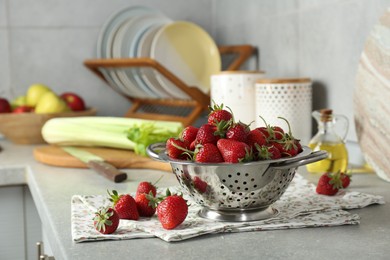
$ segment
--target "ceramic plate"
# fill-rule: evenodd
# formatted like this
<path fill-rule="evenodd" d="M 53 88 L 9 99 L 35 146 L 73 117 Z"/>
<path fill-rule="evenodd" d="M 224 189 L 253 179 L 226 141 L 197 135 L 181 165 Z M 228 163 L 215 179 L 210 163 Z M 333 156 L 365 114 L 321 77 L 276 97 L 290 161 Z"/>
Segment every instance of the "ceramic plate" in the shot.
<path fill-rule="evenodd" d="M 390 10 L 387 10 L 384 15 L 380 18 L 379 23 L 375 25 L 367 40 L 362 54 L 360 59 L 357 73 L 356 84 L 354 95 L 354 107 L 356 131 L 361 149 L 367 162 L 376 172 L 379 177 L 390 182 L 390 161 L 389 157 L 390 153 L 390 101 Z"/>
<path fill-rule="evenodd" d="M 111 51 L 113 38 L 116 32 L 123 23 L 130 18 L 140 15 L 155 13 L 160 13 L 159 11 L 154 9 L 142 6 L 132 6 L 127 8 L 122 9 L 112 14 L 107 20 L 104 24 L 102 28 L 98 37 L 97 46 L 97 58 L 111 58 Z M 110 71 L 102 70 L 103 75 L 110 84 L 123 93 L 123 89 L 125 87 L 116 74 L 115 71 Z"/>
<path fill-rule="evenodd" d="M 155 35 L 162 26 L 158 25 L 149 27 L 141 37 L 139 41 L 138 45 L 136 49 L 136 57 L 142 58 L 142 57 L 146 58 L 150 58 L 151 45 Z M 154 69 L 147 67 L 140 67 L 139 70 L 139 74 L 144 82 L 151 88 L 153 88 L 158 95 L 163 98 L 170 98 L 171 96 L 158 81 L 155 74 Z"/>
<path fill-rule="evenodd" d="M 205 93 L 208 93 L 210 89 L 210 76 L 221 71 L 221 57 L 217 46 L 213 40 L 206 31 L 194 23 L 182 21 L 178 21 L 164 26 L 158 31 L 153 40 L 151 50 L 151 57 L 160 63 L 185 83 L 190 86 L 196 86 Z M 188 99 L 188 95 L 181 91 L 172 83 L 167 79 L 158 73 L 156 76 L 161 85 L 174 97 L 182 99 Z"/>
<path fill-rule="evenodd" d="M 153 26 L 162 26 L 172 22 L 172 20 L 163 15 L 159 14 L 149 14 L 147 15 L 143 15 L 133 19 L 132 23 L 127 23 L 124 27 L 124 36 L 121 41 L 118 42 L 120 57 L 126 58 L 127 57 L 137 57 L 137 49 L 140 43 L 140 39 L 145 32 L 149 28 Z M 138 87 L 146 93 L 148 93 L 150 97 L 161 97 L 159 92 L 155 89 L 153 85 L 149 85 L 145 83 L 142 79 L 140 75 L 141 71 L 138 67 L 130 71 L 125 71 L 125 76 L 136 83 Z"/>

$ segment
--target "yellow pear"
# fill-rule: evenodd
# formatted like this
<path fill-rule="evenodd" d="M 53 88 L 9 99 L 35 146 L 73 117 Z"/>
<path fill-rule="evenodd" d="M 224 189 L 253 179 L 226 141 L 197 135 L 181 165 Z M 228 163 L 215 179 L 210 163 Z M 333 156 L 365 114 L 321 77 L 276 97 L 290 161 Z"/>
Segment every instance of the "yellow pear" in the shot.
<path fill-rule="evenodd" d="M 49 91 L 44 94 L 43 95 L 39 100 L 35 108 L 35 113 L 41 114 L 52 113 L 58 113 L 70 111 L 70 109 L 67 105 L 65 101 L 53 92 Z"/>
<path fill-rule="evenodd" d="M 41 84 L 32 84 L 28 89 L 26 95 L 26 105 L 34 107 L 36 106 L 40 98 L 47 92 L 52 92 L 52 91 L 48 86 Z"/>

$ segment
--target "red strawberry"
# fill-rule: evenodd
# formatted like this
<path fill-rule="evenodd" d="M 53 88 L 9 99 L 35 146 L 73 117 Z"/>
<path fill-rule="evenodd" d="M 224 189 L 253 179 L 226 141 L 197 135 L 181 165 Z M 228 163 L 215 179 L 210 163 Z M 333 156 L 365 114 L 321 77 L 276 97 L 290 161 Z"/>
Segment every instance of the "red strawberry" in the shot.
<path fill-rule="evenodd" d="M 321 194 L 331 196 L 336 194 L 341 186 L 341 184 L 340 179 L 334 178 L 334 177 L 331 173 L 327 173 L 327 172 L 322 175 L 321 175 L 316 188 L 316 192 L 319 194 Z"/>
<path fill-rule="evenodd" d="M 109 234 L 114 233 L 117 229 L 120 220 L 118 215 L 116 211 L 110 207 L 105 207 L 107 208 L 102 208 L 98 210 L 95 214 L 94 221 L 94 226 L 96 230 L 103 234 Z"/>
<path fill-rule="evenodd" d="M 180 135 L 180 139 L 184 141 L 185 141 L 190 144 L 195 140 L 197 133 L 199 129 L 196 127 L 190 125 L 184 128 Z"/>
<path fill-rule="evenodd" d="M 163 228 L 168 230 L 173 229 L 183 223 L 187 216 L 188 212 L 188 207 L 187 203 L 182 196 L 176 195 L 168 195 L 163 201 L 158 204 L 156 212 L 159 220 Z"/>
<path fill-rule="evenodd" d="M 260 146 L 264 145 L 268 142 L 266 142 L 266 138 L 262 132 L 258 129 L 252 129 L 248 134 L 246 143 L 252 148 L 252 151 L 256 151 L 256 147 L 255 144 L 257 144 Z"/>
<path fill-rule="evenodd" d="M 257 127 L 256 129 L 260 131 L 265 137 L 267 140 L 270 139 L 270 132 L 269 132 L 267 127 Z"/>
<path fill-rule="evenodd" d="M 200 177 L 196 176 L 193 179 L 193 183 L 194 187 L 198 192 L 202 194 L 206 192 L 207 190 L 208 185 L 207 182 L 203 181 Z"/>
<path fill-rule="evenodd" d="M 109 195 L 109 199 L 113 204 L 115 210 L 118 214 L 120 219 L 138 220 L 139 218 L 139 214 L 137 210 L 137 206 L 135 201 L 133 197 L 128 194 L 124 194 L 120 195 L 116 192 L 118 191 L 113 190 L 111 195 L 109 191 L 108 193 Z"/>
<path fill-rule="evenodd" d="M 195 142 L 195 145 L 199 144 L 203 144 L 210 143 L 216 144 L 219 137 L 218 135 L 215 135 L 216 127 L 210 124 L 205 124 L 201 126 L 198 131 Z"/>
<path fill-rule="evenodd" d="M 156 211 L 153 201 L 151 201 L 151 198 L 155 197 L 151 191 L 149 194 L 145 193 L 141 193 L 136 195 L 135 198 L 135 200 L 139 214 L 142 217 L 150 217 L 154 215 Z"/>
<path fill-rule="evenodd" d="M 282 139 L 284 135 L 284 131 L 281 127 L 277 126 L 271 126 L 271 127 L 273 134 L 273 139 L 276 140 L 280 140 Z"/>
<path fill-rule="evenodd" d="M 233 117 L 232 113 L 224 109 L 223 108 L 223 104 L 219 105 L 214 104 L 214 106 L 213 107 L 209 106 L 210 114 L 209 112 L 208 119 L 208 124 L 212 125 L 216 125 L 220 122 L 224 121 L 227 122 L 233 119 Z"/>
<path fill-rule="evenodd" d="M 284 135 L 284 131 L 281 127 L 277 126 L 272 126 L 268 124 L 267 123 L 264 118 L 260 116 L 260 117 L 263 121 L 265 125 L 264 127 L 258 127 L 257 129 L 261 131 L 266 137 L 268 141 L 276 140 L 280 140 L 282 139 Z"/>
<path fill-rule="evenodd" d="M 258 152 L 257 155 L 259 160 L 269 160 L 278 159 L 282 157 L 280 152 L 279 149 L 272 145 L 268 145 L 258 146 L 257 144 L 256 148 Z"/>
<path fill-rule="evenodd" d="M 221 139 L 217 141 L 217 146 L 225 162 L 231 163 L 235 163 L 247 161 L 251 161 L 252 159 L 252 155 L 251 148 L 246 143 L 228 139 Z"/>
<path fill-rule="evenodd" d="M 337 181 L 341 183 L 340 188 L 346 188 L 350 185 L 351 179 L 351 175 L 348 173 L 346 173 L 339 171 L 335 173 L 333 173 L 334 178 L 338 180 Z"/>
<path fill-rule="evenodd" d="M 203 145 L 198 145 L 198 146 L 195 151 L 195 158 L 194 158 L 196 162 L 205 163 L 217 163 L 224 162 L 224 160 L 219 150 L 215 144 L 210 143 L 206 143 Z"/>
<path fill-rule="evenodd" d="M 234 124 L 230 126 L 226 132 L 226 138 L 242 142 L 247 142 L 247 138 L 250 131 L 249 126 L 244 124 L 240 122 L 236 123 L 234 123 Z"/>
<path fill-rule="evenodd" d="M 144 181 L 138 184 L 136 192 L 136 195 L 144 193 L 149 194 L 151 191 L 154 197 L 155 195 L 156 197 L 156 191 L 157 189 L 155 185 L 150 182 Z"/>
<path fill-rule="evenodd" d="M 350 175 L 346 173 L 341 173 L 341 180 L 343 188 L 345 188 L 349 187 L 351 180 L 351 175 Z"/>
<path fill-rule="evenodd" d="M 282 139 L 281 140 L 277 140 L 276 142 L 282 144 L 282 147 L 277 146 L 280 150 L 282 154 L 283 157 L 292 157 L 297 155 L 302 149 L 301 144 L 300 146 L 299 140 L 294 138 L 291 132 L 291 128 L 289 123 L 288 120 L 282 117 L 278 117 L 278 118 L 282 119 L 286 122 L 288 126 L 289 132 L 284 134 Z"/>
<path fill-rule="evenodd" d="M 188 159 L 188 155 L 184 152 L 189 149 L 189 143 L 185 142 L 178 138 L 169 138 L 166 143 L 166 150 L 167 154 L 170 158 L 177 159 L 181 159 L 183 160 Z"/>

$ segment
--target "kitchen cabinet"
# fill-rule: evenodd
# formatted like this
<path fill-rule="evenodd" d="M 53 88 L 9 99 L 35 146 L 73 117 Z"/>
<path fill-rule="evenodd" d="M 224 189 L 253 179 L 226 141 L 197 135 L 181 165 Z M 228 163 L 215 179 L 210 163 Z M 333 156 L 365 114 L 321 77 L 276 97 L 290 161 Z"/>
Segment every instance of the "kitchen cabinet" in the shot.
<path fill-rule="evenodd" d="M 0 259 L 7 260 L 25 259 L 30 260 L 37 259 L 37 254 L 36 243 L 42 239 L 41 223 L 30 192 L 26 185 L 18 185 L 16 186 L 12 186 L 0 187 L 0 206 L 1 210 L 0 219 L 1 232 L 0 239 Z"/>

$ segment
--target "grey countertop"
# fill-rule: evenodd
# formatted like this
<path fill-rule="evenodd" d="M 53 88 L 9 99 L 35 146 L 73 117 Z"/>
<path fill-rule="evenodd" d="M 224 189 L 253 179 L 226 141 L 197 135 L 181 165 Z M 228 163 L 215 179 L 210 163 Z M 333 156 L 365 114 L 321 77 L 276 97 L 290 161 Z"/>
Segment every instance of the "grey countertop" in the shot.
<path fill-rule="evenodd" d="M 165 242 L 157 238 L 139 239 L 116 241 L 106 241 L 82 243 L 73 243 L 71 235 L 70 201 L 73 194 L 89 195 L 104 194 L 107 189 L 115 189 L 121 192 L 135 191 L 138 181 L 148 180 L 152 181 L 158 179 L 162 173 L 154 170 L 125 170 L 129 176 L 129 180 L 123 183 L 116 184 L 87 169 L 78 169 L 62 168 L 44 165 L 34 160 L 32 151 L 35 146 L 15 145 L 0 139 L 0 146 L 4 147 L 0 155 L 0 186 L 28 184 L 53 252 L 56 259 L 150 259 L 154 258 L 163 259 L 202 259 L 206 257 L 210 259 L 362 259 L 389 259 L 390 251 L 389 243 L 390 239 L 390 204 L 374 205 L 362 209 L 350 210 L 361 217 L 360 224 L 331 227 L 293 229 L 285 230 L 206 235 L 180 242 Z M 386 202 L 390 200 L 390 184 L 380 180 L 374 173 L 360 173 L 354 175 L 350 189 L 367 193 L 384 196 Z M 163 173 L 165 175 L 159 183 L 159 187 L 178 185 L 173 174 Z M 307 174 L 302 167 L 298 170 L 303 176 L 314 182 L 319 177 Z"/>

